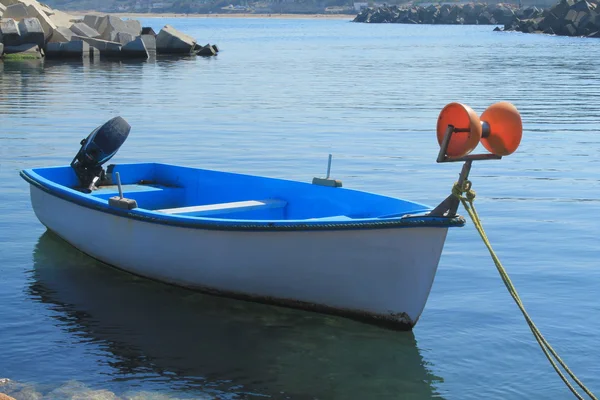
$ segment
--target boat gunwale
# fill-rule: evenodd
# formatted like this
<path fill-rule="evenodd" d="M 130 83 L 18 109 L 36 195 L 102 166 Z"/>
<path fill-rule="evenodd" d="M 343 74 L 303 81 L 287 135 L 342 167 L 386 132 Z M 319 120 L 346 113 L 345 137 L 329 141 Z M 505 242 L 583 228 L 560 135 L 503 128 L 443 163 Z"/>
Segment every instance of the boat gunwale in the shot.
<path fill-rule="evenodd" d="M 341 221 L 303 220 L 236 220 L 217 218 L 181 216 L 175 215 L 164 215 L 142 208 L 127 210 L 109 206 L 108 201 L 94 201 L 88 197 L 78 195 L 70 193 L 72 189 L 56 183 L 39 175 L 32 169 L 25 169 L 20 171 L 20 176 L 30 184 L 54 196 L 77 205 L 125 218 L 151 223 L 179 227 L 208 230 L 229 231 L 313 231 L 356 230 L 424 227 L 439 228 L 460 227 L 465 225 L 465 218 L 459 215 L 451 217 L 419 215 L 407 215 L 391 218 L 381 219 L 376 217 Z"/>

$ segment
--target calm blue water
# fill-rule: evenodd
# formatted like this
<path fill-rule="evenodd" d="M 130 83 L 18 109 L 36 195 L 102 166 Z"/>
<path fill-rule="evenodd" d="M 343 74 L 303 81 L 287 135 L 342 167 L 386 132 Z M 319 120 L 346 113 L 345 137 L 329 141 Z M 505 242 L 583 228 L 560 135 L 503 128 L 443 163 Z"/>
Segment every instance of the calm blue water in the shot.
<path fill-rule="evenodd" d="M 97 263 L 45 231 L 30 209 L 27 184 L 17 175 L 22 168 L 70 163 L 81 141 L 94 127 L 119 114 L 134 128 L 114 162 L 158 161 L 308 181 L 325 173 L 327 154 L 334 153 L 332 175 L 349 187 L 436 204 L 448 194 L 461 166 L 435 163 L 438 148 L 434 132 L 438 113 L 448 101 L 464 101 L 480 113 L 495 101 L 512 101 L 522 113 L 525 130 L 520 151 L 502 160 L 476 163 L 471 174 L 484 227 L 538 327 L 579 377 L 595 392 L 600 394 L 600 263 L 600 133 L 600 41 L 594 40 L 491 32 L 491 27 L 363 25 L 340 20 L 214 19 L 142 20 L 157 30 L 167 22 L 207 43 L 215 43 L 222 49 L 217 57 L 130 63 L 0 63 L 0 210 L 0 377 L 12 380 L 0 388 L 18 399 L 143 399 L 286 399 L 563 399 L 572 398 L 546 360 L 508 294 L 472 224 L 450 232 L 426 309 L 413 332 L 394 332 L 334 317 L 207 296 L 135 278 Z"/>

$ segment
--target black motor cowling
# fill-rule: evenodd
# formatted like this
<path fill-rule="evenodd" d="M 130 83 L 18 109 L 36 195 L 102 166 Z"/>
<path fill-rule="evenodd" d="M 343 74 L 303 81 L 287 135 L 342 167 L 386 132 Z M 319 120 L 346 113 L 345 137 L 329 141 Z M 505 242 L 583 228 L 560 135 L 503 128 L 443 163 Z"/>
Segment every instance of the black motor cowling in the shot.
<path fill-rule="evenodd" d="M 128 137 L 131 127 L 122 117 L 118 116 L 108 121 L 91 132 L 86 139 L 81 140 L 81 147 L 71 164 L 80 181 L 81 187 L 93 190 L 95 183 L 99 180 L 105 180 L 105 175 L 102 165 L 115 155 L 118 150 Z"/>

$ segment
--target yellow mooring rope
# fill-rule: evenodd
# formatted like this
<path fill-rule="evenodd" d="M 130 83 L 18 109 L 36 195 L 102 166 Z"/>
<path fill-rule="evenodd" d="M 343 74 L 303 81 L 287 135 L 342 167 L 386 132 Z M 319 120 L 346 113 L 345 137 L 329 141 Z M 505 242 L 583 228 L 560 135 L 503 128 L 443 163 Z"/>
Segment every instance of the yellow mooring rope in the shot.
<path fill-rule="evenodd" d="M 593 400 L 597 400 L 593 393 L 577 378 L 546 340 L 536 326 L 526 311 L 522 302 L 517 292 L 508 275 L 494 251 L 487 237 L 473 203 L 476 195 L 471 188 L 472 184 L 469 180 L 465 180 L 462 185 L 456 182 L 451 193 L 458 197 L 471 218 L 476 228 L 488 249 L 504 283 L 523 315 L 542 350 L 554 369 L 566 385 L 577 398 L 583 400 L 584 399 L 567 379 L 563 372 L 559 368 L 552 356 L 553 356 L 568 374 L 587 395 Z"/>

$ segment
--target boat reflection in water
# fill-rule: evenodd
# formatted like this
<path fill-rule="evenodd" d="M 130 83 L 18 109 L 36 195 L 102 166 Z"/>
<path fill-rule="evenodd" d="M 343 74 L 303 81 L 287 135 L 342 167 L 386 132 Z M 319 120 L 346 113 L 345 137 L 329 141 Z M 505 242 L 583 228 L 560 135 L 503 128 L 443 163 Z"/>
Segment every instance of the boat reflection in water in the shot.
<path fill-rule="evenodd" d="M 109 268 L 78 251 L 48 230 L 40 238 L 34 252 L 34 269 L 29 293 L 33 299 L 51 305 L 63 329 L 83 341 L 96 343 L 113 356 L 99 362 L 111 366 L 111 380 L 126 380 L 143 388 L 145 379 L 165 378 L 166 386 L 190 393 L 206 393 L 206 389 L 239 394 L 250 393 L 278 398 L 341 398 L 346 399 L 383 398 L 439 398 L 433 385 L 441 380 L 428 371 L 420 354 L 412 332 L 397 332 L 341 318 L 315 313 L 212 296 L 151 281 Z"/>

